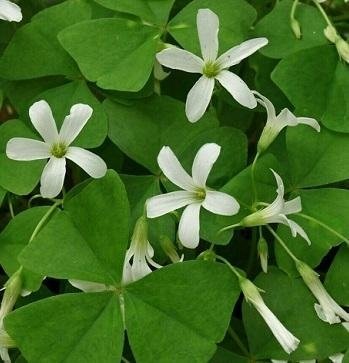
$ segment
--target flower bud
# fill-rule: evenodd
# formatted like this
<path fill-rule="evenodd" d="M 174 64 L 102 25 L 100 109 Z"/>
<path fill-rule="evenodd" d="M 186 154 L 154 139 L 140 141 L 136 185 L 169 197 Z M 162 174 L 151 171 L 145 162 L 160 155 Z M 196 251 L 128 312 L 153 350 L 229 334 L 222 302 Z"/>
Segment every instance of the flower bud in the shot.
<path fill-rule="evenodd" d="M 161 236 L 160 239 L 160 243 L 161 247 L 165 253 L 170 259 L 172 262 L 173 263 L 181 262 L 182 261 L 184 256 L 183 256 L 180 258 L 172 241 L 166 236 Z"/>
<path fill-rule="evenodd" d="M 262 237 L 261 237 L 258 242 L 258 243 L 257 247 L 260 260 L 261 267 L 264 273 L 267 273 L 268 265 L 268 245 L 266 240 Z"/>
<path fill-rule="evenodd" d="M 203 252 L 198 256 L 198 260 L 199 259 L 206 261 L 214 262 L 216 259 L 216 255 L 214 251 L 210 250 L 207 250 Z"/>
<path fill-rule="evenodd" d="M 19 269 L 12 275 L 6 283 L 5 285 L 5 289 L 1 304 L 0 311 L 0 320 L 2 320 L 12 309 L 21 293 L 22 287 L 21 269 Z"/>
<path fill-rule="evenodd" d="M 302 34 L 299 22 L 294 18 L 292 18 L 291 21 L 291 28 L 294 34 L 297 39 L 301 39 L 302 35 Z"/>
<path fill-rule="evenodd" d="M 339 55 L 345 62 L 349 63 L 349 44 L 339 35 L 334 27 L 329 25 L 325 28 L 324 33 L 326 37 L 330 42 L 334 43 L 337 49 L 337 51 Z"/>
<path fill-rule="evenodd" d="M 324 30 L 324 34 L 326 37 L 330 42 L 335 43 L 339 37 L 339 36 L 336 30 L 333 26 L 328 25 Z"/>

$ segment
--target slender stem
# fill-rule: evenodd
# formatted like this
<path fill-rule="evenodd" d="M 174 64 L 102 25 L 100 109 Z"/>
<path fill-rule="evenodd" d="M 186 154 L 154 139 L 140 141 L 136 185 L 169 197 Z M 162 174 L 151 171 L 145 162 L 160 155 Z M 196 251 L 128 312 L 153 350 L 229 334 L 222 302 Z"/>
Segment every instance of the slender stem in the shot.
<path fill-rule="evenodd" d="M 13 206 L 12 201 L 11 195 L 9 193 L 8 196 L 8 205 L 10 214 L 12 219 L 15 217 Z"/>
<path fill-rule="evenodd" d="M 255 169 L 257 161 L 260 155 L 261 154 L 257 152 L 253 161 L 251 168 L 251 178 L 253 193 L 253 203 L 251 204 L 254 204 L 258 198 L 256 183 L 255 178 Z"/>
<path fill-rule="evenodd" d="M 333 234 L 339 238 L 343 240 L 349 245 L 349 240 L 341 234 L 326 224 L 311 216 L 301 213 L 296 214 L 303 218 L 311 221 L 316 223 Z"/>
<path fill-rule="evenodd" d="M 46 213 L 41 219 L 35 228 L 29 240 L 29 244 L 35 238 L 40 231 L 43 226 L 48 219 L 55 210 L 57 206 L 61 205 L 64 202 L 61 200 L 57 201 L 56 201 L 49 209 Z"/>
<path fill-rule="evenodd" d="M 295 20 L 295 15 L 296 9 L 299 3 L 299 0 L 294 0 L 294 2 L 293 2 L 290 14 L 290 18 L 292 20 L 290 21 Z"/>
<path fill-rule="evenodd" d="M 126 359 L 126 358 L 122 356 L 121 359 L 122 362 L 126 363 L 130 363 L 130 361 Z"/>
<path fill-rule="evenodd" d="M 320 4 L 317 0 L 312 0 L 314 4 L 315 4 L 318 9 L 329 26 L 333 27 L 333 25 L 331 21 L 326 13 Z"/>
<path fill-rule="evenodd" d="M 266 225 L 266 226 L 269 231 L 275 238 L 285 250 L 292 259 L 293 259 L 295 263 L 296 261 L 297 263 L 298 259 L 291 251 L 287 246 L 286 244 L 278 235 L 269 225 Z"/>
<path fill-rule="evenodd" d="M 245 346 L 244 344 L 236 332 L 229 326 L 228 328 L 228 332 L 231 337 L 235 342 L 240 349 L 246 357 L 250 357 L 250 354 L 248 350 Z"/>
<path fill-rule="evenodd" d="M 238 278 L 239 278 L 243 277 L 233 265 L 231 265 L 229 261 L 223 257 L 219 255 L 216 255 L 216 259 L 217 259 L 225 263 Z"/>
<path fill-rule="evenodd" d="M 234 228 L 237 227 L 241 226 L 240 223 L 235 224 L 231 225 L 230 225 L 219 230 L 218 233 L 222 233 L 223 232 Z"/>

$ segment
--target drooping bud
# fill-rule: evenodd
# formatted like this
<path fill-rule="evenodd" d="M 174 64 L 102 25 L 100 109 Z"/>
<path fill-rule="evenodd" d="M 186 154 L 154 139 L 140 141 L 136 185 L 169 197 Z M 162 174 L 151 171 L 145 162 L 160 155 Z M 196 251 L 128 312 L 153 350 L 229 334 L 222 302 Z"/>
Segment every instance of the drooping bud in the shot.
<path fill-rule="evenodd" d="M 165 253 L 170 259 L 173 263 L 175 263 L 183 261 L 184 256 L 180 257 L 179 256 L 175 247 L 175 246 L 171 240 L 166 236 L 161 236 L 160 239 L 160 243 L 161 247 Z"/>
<path fill-rule="evenodd" d="M 264 273 L 267 273 L 268 267 L 268 245 L 266 240 L 262 237 L 261 237 L 258 242 L 258 243 L 257 247 L 260 260 L 261 267 Z"/>
<path fill-rule="evenodd" d="M 212 262 L 216 261 L 216 253 L 214 251 L 210 250 L 206 250 L 199 254 L 199 256 L 197 258 L 202 260 Z"/>
<path fill-rule="evenodd" d="M 302 35 L 301 28 L 299 22 L 294 18 L 292 18 L 291 21 L 290 26 L 291 24 L 291 28 L 294 34 L 297 39 L 301 39 Z"/>
<path fill-rule="evenodd" d="M 324 33 L 327 39 L 331 42 L 335 44 L 337 51 L 339 55 L 345 62 L 349 63 L 349 45 L 347 41 L 346 41 L 339 35 L 334 27 L 330 25 L 329 25 L 324 29 Z"/>

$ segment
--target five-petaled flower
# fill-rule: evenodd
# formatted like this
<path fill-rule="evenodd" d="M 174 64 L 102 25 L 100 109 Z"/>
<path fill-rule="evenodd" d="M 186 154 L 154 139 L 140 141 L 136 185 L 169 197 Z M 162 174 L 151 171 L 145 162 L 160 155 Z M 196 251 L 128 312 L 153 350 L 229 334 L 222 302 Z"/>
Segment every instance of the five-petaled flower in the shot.
<path fill-rule="evenodd" d="M 283 182 L 281 178 L 275 171 L 271 169 L 275 177 L 277 184 L 277 196 L 275 200 L 264 208 L 253 213 L 242 219 L 243 220 L 239 223 L 241 226 L 248 227 L 264 225 L 275 223 L 281 223 L 289 227 L 294 238 L 298 234 L 306 240 L 309 244 L 311 243 L 306 233 L 300 225 L 286 217 L 288 215 L 301 212 L 302 208 L 300 196 L 288 201 L 283 200 L 285 191 Z"/>
<path fill-rule="evenodd" d="M 126 252 L 124 264 L 122 281 L 125 285 L 143 278 L 144 277 L 152 272 L 151 266 L 155 268 L 161 268 L 162 266 L 158 264 L 153 260 L 154 254 L 154 250 L 148 240 L 148 226 L 147 221 L 145 216 L 141 216 L 136 222 L 129 249 Z M 132 263 L 130 262 L 132 258 Z"/>
<path fill-rule="evenodd" d="M 239 64 L 242 60 L 249 56 L 268 43 L 267 38 L 257 38 L 246 41 L 230 49 L 217 58 L 219 45 L 218 42 L 219 20 L 218 16 L 209 9 L 199 9 L 197 16 L 197 28 L 201 48 L 202 58 L 185 50 L 172 46 L 163 50 L 157 54 L 157 60 L 163 65 L 170 68 L 181 70 L 191 73 L 198 73 L 202 75 L 193 87 L 188 94 L 186 104 L 186 114 L 190 122 L 196 122 L 202 117 L 208 106 L 212 96 L 216 80 L 232 95 L 234 99 L 242 105 L 249 108 L 253 108 L 257 106 L 257 102 L 252 92 L 243 80 L 239 76 L 227 70 L 229 67 Z"/>
<path fill-rule="evenodd" d="M 336 302 L 328 293 L 322 284 L 319 278 L 319 275 L 305 263 L 303 261 L 297 260 L 296 265 L 297 269 L 303 279 L 303 280 L 313 294 L 315 296 L 319 303 L 314 305 L 315 310 L 317 314 L 320 319 L 331 324 L 340 323 L 342 318 L 345 322 L 349 322 L 349 313 L 348 313 L 336 303 Z"/>
<path fill-rule="evenodd" d="M 293 352 L 298 347 L 300 340 L 291 333 L 285 327 L 268 307 L 265 303 L 262 297 L 259 292 L 258 288 L 249 280 L 243 277 L 240 277 L 240 286 L 245 298 L 248 303 L 252 303 L 266 323 L 277 340 L 285 351 L 289 354 Z"/>
<path fill-rule="evenodd" d="M 205 185 L 209 174 L 220 153 L 221 147 L 214 143 L 207 143 L 202 146 L 197 153 L 193 162 L 192 169 L 192 178 L 183 168 L 171 149 L 167 145 L 162 148 L 157 158 L 160 168 L 166 177 L 174 184 L 183 189 L 183 191 L 176 191 L 150 198 L 146 203 L 147 215 L 150 218 L 155 218 L 180 208 L 185 207 L 180 220 L 178 231 L 179 239 L 184 246 L 190 248 L 195 248 L 199 243 L 200 238 L 199 233 L 200 226 L 199 217 L 201 205 L 207 210 L 216 214 L 229 216 L 238 213 L 239 209 L 239 203 L 231 196 L 222 192 L 212 190 Z"/>
<path fill-rule="evenodd" d="M 29 114 L 32 124 L 41 136 L 44 141 L 18 137 L 10 139 L 7 144 L 6 151 L 8 158 L 15 160 L 24 161 L 46 159 L 50 159 L 45 167 L 41 176 L 41 183 L 40 192 L 43 197 L 48 198 L 53 198 L 59 194 L 63 187 L 66 171 L 66 158 L 70 159 L 78 165 L 93 178 L 99 178 L 105 175 L 107 168 L 105 162 L 98 156 L 91 152 L 76 146 L 70 146 L 79 134 L 90 118 L 93 111 L 90 106 L 83 104 L 76 104 L 71 107 L 69 115 L 65 118 L 59 133 L 50 107 L 46 101 L 42 100 L 33 104 L 29 110 Z"/>
<path fill-rule="evenodd" d="M 271 101 L 267 98 L 256 91 L 253 91 L 257 98 L 258 103 L 260 103 L 266 109 L 267 113 L 267 121 L 259 140 L 257 145 L 257 149 L 259 153 L 261 153 L 266 150 L 275 139 L 281 131 L 284 128 L 288 126 L 296 126 L 300 124 L 304 124 L 312 127 L 318 132 L 320 132 L 320 125 L 315 119 L 307 117 L 296 117 L 292 112 L 285 108 L 277 115 L 274 107 Z"/>
<path fill-rule="evenodd" d="M 0 19 L 12 22 L 12 21 L 16 22 L 20 22 L 22 19 L 22 15 L 21 8 L 16 4 L 8 0 L 0 0 Z"/>

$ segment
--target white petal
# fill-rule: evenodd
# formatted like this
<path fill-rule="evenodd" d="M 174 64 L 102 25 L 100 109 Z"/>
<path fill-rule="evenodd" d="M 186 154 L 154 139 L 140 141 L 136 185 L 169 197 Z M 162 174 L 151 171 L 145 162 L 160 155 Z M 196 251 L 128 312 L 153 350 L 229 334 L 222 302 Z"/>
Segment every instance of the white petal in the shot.
<path fill-rule="evenodd" d="M 299 196 L 289 201 L 285 202 L 284 207 L 283 214 L 287 215 L 301 212 L 302 208 L 301 202 L 301 198 Z"/>
<path fill-rule="evenodd" d="M 206 196 L 202 206 L 209 211 L 216 214 L 228 216 L 234 215 L 238 213 L 240 207 L 236 199 L 229 195 L 225 193 L 217 191 L 211 191 L 206 191 Z"/>
<path fill-rule="evenodd" d="M 191 73 L 202 73 L 203 68 L 204 64 L 203 60 L 197 56 L 185 50 L 181 49 L 177 47 L 171 47 L 165 49 L 158 53 L 157 52 L 156 58 L 160 64 L 167 67 L 172 69 L 176 69 Z"/>
<path fill-rule="evenodd" d="M 320 320 L 321 320 L 330 324 L 334 324 L 339 323 L 341 322 L 340 318 L 336 315 L 332 309 L 323 309 L 323 307 L 319 304 L 315 303 L 314 306 L 315 311 Z"/>
<path fill-rule="evenodd" d="M 269 99 L 258 92 L 256 91 L 252 91 L 252 93 L 256 95 L 258 103 L 260 103 L 266 109 L 267 113 L 267 118 L 268 120 L 272 119 L 276 119 L 276 113 L 275 108 L 271 101 Z"/>
<path fill-rule="evenodd" d="M 62 191 L 66 170 L 66 162 L 65 158 L 59 158 L 51 157 L 51 158 L 46 165 L 43 171 L 41 178 L 41 184 L 40 191 L 41 195 L 45 198 L 54 198 Z"/>
<path fill-rule="evenodd" d="M 201 76 L 188 93 L 186 101 L 186 114 L 189 121 L 193 123 L 197 121 L 202 117 L 206 110 L 210 102 L 212 95 L 215 83 L 214 78 L 208 78 L 205 76 Z"/>
<path fill-rule="evenodd" d="M 204 188 L 209 174 L 214 164 L 218 158 L 220 153 L 221 147 L 214 143 L 207 143 L 202 146 L 197 153 L 194 159 L 192 167 L 192 176 L 195 184 Z"/>
<path fill-rule="evenodd" d="M 278 173 L 277 173 L 272 169 L 270 169 L 274 175 L 275 178 L 277 183 L 277 192 L 280 196 L 284 197 L 284 185 L 282 179 Z"/>
<path fill-rule="evenodd" d="M 332 355 L 328 358 L 334 363 L 342 363 L 344 356 L 345 355 L 341 353 L 337 353 L 339 354 Z"/>
<path fill-rule="evenodd" d="M 197 201 L 196 196 L 194 192 L 182 191 L 177 191 L 152 197 L 146 201 L 147 218 L 155 218 L 163 215 L 183 207 L 196 201 Z"/>
<path fill-rule="evenodd" d="M 320 126 L 318 122 L 314 118 L 302 117 L 297 117 L 297 120 L 299 124 L 304 124 L 309 126 L 313 128 L 318 132 L 320 132 Z"/>
<path fill-rule="evenodd" d="M 44 142 L 32 139 L 22 138 L 13 138 L 8 141 L 6 148 L 6 155 L 11 159 L 16 160 L 20 160 L 24 161 L 33 160 L 45 159 L 50 157 L 50 149 L 48 145 Z"/>
<path fill-rule="evenodd" d="M 222 69 L 235 65 L 241 62 L 241 61 L 257 51 L 268 43 L 268 38 L 255 38 L 246 41 L 237 46 L 230 49 L 220 56 L 217 61 Z"/>
<path fill-rule="evenodd" d="M 251 109 L 256 107 L 257 103 L 256 99 L 252 92 L 243 80 L 239 77 L 233 73 L 225 70 L 223 70 L 215 77 L 221 84 L 233 97 L 237 102 L 246 107 Z"/>
<path fill-rule="evenodd" d="M 277 117 L 277 120 L 281 125 L 286 126 L 297 126 L 298 124 L 297 118 L 291 111 L 286 108 L 284 108 L 279 114 Z"/>
<path fill-rule="evenodd" d="M 178 229 L 178 233 L 179 239 L 183 245 L 188 248 L 195 248 L 198 246 L 200 239 L 199 233 L 200 227 L 200 221 L 199 217 L 200 213 L 201 203 L 194 203 L 187 206 L 184 210 L 181 217 Z"/>
<path fill-rule="evenodd" d="M 79 289 L 84 292 L 101 292 L 110 290 L 106 285 L 101 283 L 91 282 L 79 280 L 68 280 L 71 285 L 78 289 Z"/>
<path fill-rule="evenodd" d="M 4 348 L 0 347 L 0 356 L 3 362 L 6 363 L 11 363 L 11 360 L 8 352 L 8 348 Z"/>
<path fill-rule="evenodd" d="M 52 111 L 49 105 L 46 101 L 42 100 L 35 103 L 30 107 L 29 111 L 29 115 L 32 123 L 35 128 L 43 138 L 45 142 L 50 143 L 57 141 L 58 137 L 58 133 L 56 123 L 53 117 Z"/>
<path fill-rule="evenodd" d="M 215 61 L 217 57 L 218 53 L 218 41 L 219 23 L 219 19 L 217 15 L 209 9 L 199 9 L 197 16 L 197 25 L 198 35 L 200 43 L 202 56 L 205 61 Z"/>
<path fill-rule="evenodd" d="M 311 244 L 311 242 L 308 236 L 302 227 L 295 222 L 291 220 L 288 219 L 288 223 L 292 233 L 293 237 L 297 237 L 296 236 L 298 233 L 302 238 L 306 240 L 309 245 Z"/>
<path fill-rule="evenodd" d="M 11 2 L 7 0 L 0 0 L 0 19 L 8 21 L 12 21 L 19 22 L 22 20 L 22 16 L 21 9 L 18 5 Z"/>
<path fill-rule="evenodd" d="M 106 173 L 107 167 L 105 163 L 102 158 L 95 154 L 87 150 L 83 149 L 79 147 L 69 147 L 67 152 L 65 156 L 74 162 L 82 168 L 89 175 L 94 178 L 99 178 L 103 177 Z"/>
<path fill-rule="evenodd" d="M 69 115 L 65 117 L 64 121 L 60 130 L 59 137 L 61 141 L 68 145 L 77 137 L 87 122 L 90 118 L 94 110 L 89 105 L 83 104 L 76 104 L 71 107 Z"/>
<path fill-rule="evenodd" d="M 189 175 L 184 169 L 170 147 L 164 146 L 160 151 L 157 158 L 158 164 L 160 168 L 166 177 L 173 183 L 179 187 L 186 190 L 193 191 L 196 189 L 193 180 Z"/>

